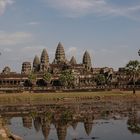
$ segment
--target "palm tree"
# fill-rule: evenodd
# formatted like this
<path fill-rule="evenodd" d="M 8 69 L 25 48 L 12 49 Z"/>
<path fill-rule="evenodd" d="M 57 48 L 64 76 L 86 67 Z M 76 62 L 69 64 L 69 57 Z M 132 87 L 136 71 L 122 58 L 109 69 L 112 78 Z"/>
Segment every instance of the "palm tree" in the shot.
<path fill-rule="evenodd" d="M 32 72 L 31 72 L 28 77 L 29 82 L 31 83 L 33 89 L 33 86 L 37 85 L 36 84 L 37 78 L 36 74 L 35 74 Z"/>
<path fill-rule="evenodd" d="M 130 75 L 133 82 L 133 94 L 135 94 L 135 86 L 137 79 L 140 74 L 140 62 L 137 60 L 135 60 L 131 61 L 133 60 L 129 61 L 129 63 L 125 66 L 127 67 L 125 67 L 128 74 Z"/>
<path fill-rule="evenodd" d="M 139 48 L 138 54 L 140 57 L 140 50 Z"/>
<path fill-rule="evenodd" d="M 50 83 L 52 77 L 51 73 L 47 72 L 43 75 L 43 79 L 45 83 Z"/>

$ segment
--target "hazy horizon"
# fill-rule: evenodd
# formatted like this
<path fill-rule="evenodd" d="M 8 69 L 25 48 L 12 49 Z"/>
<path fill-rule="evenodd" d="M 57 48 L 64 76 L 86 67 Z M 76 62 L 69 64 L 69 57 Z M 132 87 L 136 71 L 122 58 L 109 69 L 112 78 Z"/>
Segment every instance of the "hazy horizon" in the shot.
<path fill-rule="evenodd" d="M 0 60 L 0 72 L 5 67 L 3 66 L 8 66 L 14 71 L 20 72 L 21 68 L 22 62 L 27 61 L 32 62 L 35 55 L 40 56 L 43 49 L 46 48 L 48 52 L 50 59 L 50 64 L 53 60 L 55 55 L 55 51 L 58 43 L 60 42 L 63 44 L 66 54 L 68 60 L 74 55 L 78 63 L 81 63 L 83 55 L 86 50 L 90 53 L 93 65 L 93 67 L 112 67 L 115 69 L 125 66 L 129 60 L 139 60 L 138 51 L 140 48 L 140 0 L 116 0 L 118 1 L 112 0 L 0 0 L 0 53 L 1 51 Z"/>

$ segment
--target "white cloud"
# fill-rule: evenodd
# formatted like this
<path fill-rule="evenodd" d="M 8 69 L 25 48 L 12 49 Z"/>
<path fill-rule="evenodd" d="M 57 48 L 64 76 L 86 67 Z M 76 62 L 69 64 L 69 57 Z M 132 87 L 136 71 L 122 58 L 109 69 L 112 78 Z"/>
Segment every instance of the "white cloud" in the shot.
<path fill-rule="evenodd" d="M 88 13 L 94 8 L 97 8 L 95 9 L 96 11 L 98 7 L 100 7 L 106 4 L 105 2 L 104 4 L 104 0 L 91 0 L 93 1 L 89 0 L 52 0 L 54 1 L 50 0 L 46 0 L 48 4 L 54 8 L 59 9 L 57 10 L 62 10 L 63 12 L 63 10 L 67 13 L 64 13 L 68 15 L 67 16 L 71 17 L 75 17 L 87 14 Z"/>
<path fill-rule="evenodd" d="M 22 48 L 21 51 L 22 52 L 26 52 L 24 53 L 31 52 L 38 53 L 38 52 L 42 53 L 41 52 L 45 47 L 46 49 L 46 46 L 40 45 L 37 46 L 33 45 L 31 46 L 27 46 Z"/>
<path fill-rule="evenodd" d="M 140 19 L 140 17 L 138 13 L 140 10 L 140 4 L 136 4 L 131 6 L 118 6 L 114 4 L 114 5 L 108 2 L 110 1 L 107 0 L 45 0 L 47 3 L 47 5 L 58 10 L 64 14 L 64 16 L 73 17 L 77 17 L 82 16 L 88 14 L 92 14 L 100 16 L 100 15 L 103 16 L 110 15 L 117 16 L 122 16 L 133 19 Z"/>
<path fill-rule="evenodd" d="M 12 49 L 10 48 L 4 48 L 3 51 L 6 52 L 12 52 Z"/>
<path fill-rule="evenodd" d="M 72 46 L 70 47 L 66 50 L 66 55 L 69 60 L 72 56 L 76 56 L 77 52 L 77 47 Z"/>
<path fill-rule="evenodd" d="M 15 45 L 26 42 L 31 40 L 32 36 L 32 34 L 27 32 L 17 32 L 11 33 L 3 32 L 1 33 L 0 34 L 0 45 Z"/>
<path fill-rule="evenodd" d="M 0 0 L 0 15 L 2 15 L 3 14 L 5 10 L 8 5 L 12 5 L 14 2 L 14 0 Z"/>
<path fill-rule="evenodd" d="M 41 23 L 37 22 L 33 21 L 34 22 L 29 22 L 28 25 L 39 25 Z"/>
<path fill-rule="evenodd" d="M 91 6 L 92 8 L 92 3 L 88 0 L 70 0 L 72 1 L 66 0 L 52 0 L 54 1 L 50 0 L 47 0 L 49 4 L 50 4 L 54 7 L 60 9 L 60 8 L 64 8 L 68 10 L 76 10 L 74 11 L 78 10 L 81 11 L 85 9 L 85 10 L 90 8 Z"/>
<path fill-rule="evenodd" d="M 72 46 L 73 47 L 68 48 L 67 52 L 65 53 L 69 53 L 72 54 L 77 52 L 77 48 Z"/>

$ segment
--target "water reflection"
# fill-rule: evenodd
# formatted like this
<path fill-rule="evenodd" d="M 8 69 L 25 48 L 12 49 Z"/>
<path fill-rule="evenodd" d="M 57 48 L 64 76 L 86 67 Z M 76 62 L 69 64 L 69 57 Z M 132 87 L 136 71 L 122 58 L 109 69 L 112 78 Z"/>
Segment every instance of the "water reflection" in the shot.
<path fill-rule="evenodd" d="M 123 103 L 119 104 L 115 103 L 113 104 L 109 103 L 101 104 L 85 104 L 65 105 L 41 106 L 33 106 L 23 107 L 16 111 L 10 107 L 5 108 L 5 112 L 3 114 L 1 111 L 1 116 L 5 119 L 11 130 L 14 130 L 14 134 L 15 133 L 19 132 L 17 131 L 18 127 L 14 129 L 14 125 L 16 121 L 14 123 L 10 124 L 10 119 L 11 121 L 14 117 L 15 119 L 18 117 L 22 118 L 22 126 L 27 129 L 31 130 L 35 129 L 36 133 L 40 135 L 40 131 L 44 137 L 45 140 L 52 139 L 65 140 L 65 139 L 69 140 L 76 139 L 84 139 L 84 137 L 90 139 L 97 139 L 95 138 L 104 139 L 99 137 L 101 136 L 96 137 L 93 132 L 95 131 L 94 128 L 97 124 L 101 126 L 102 127 L 104 122 L 106 124 L 110 122 L 112 119 L 114 124 L 114 120 L 126 120 L 125 125 L 129 132 L 125 132 L 129 140 L 130 134 L 128 133 L 136 134 L 140 134 L 140 104 L 138 103 L 126 102 L 128 103 Z M 134 140 L 140 138 L 140 135 L 138 135 L 137 138 L 133 138 Z M 104 131 L 97 132 L 101 135 L 105 130 L 105 128 Z M 31 131 L 31 136 L 35 134 Z M 28 138 L 31 140 L 36 139 L 34 138 Z M 111 131 L 113 130 L 109 130 L 107 131 Z M 77 127 L 80 126 L 80 128 Z M 115 140 L 115 138 L 112 139 Z"/>
<path fill-rule="evenodd" d="M 135 133 L 140 134 L 140 111 L 132 110 L 134 111 L 130 112 L 129 117 L 127 123 L 128 129 L 133 135 Z"/>
<path fill-rule="evenodd" d="M 22 117 L 23 125 L 25 127 L 31 129 L 32 127 L 32 117 L 30 116 L 24 116 L 26 117 Z"/>
<path fill-rule="evenodd" d="M 41 127 L 41 118 L 39 117 L 35 117 L 34 120 L 34 127 L 37 132 L 40 131 Z"/>

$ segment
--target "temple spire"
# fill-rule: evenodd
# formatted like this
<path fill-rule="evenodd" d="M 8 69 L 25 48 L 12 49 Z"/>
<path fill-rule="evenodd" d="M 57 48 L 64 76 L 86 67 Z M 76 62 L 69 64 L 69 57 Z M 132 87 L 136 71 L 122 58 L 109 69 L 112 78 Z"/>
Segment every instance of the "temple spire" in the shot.
<path fill-rule="evenodd" d="M 90 54 L 88 53 L 90 52 L 86 51 L 85 52 L 83 56 L 83 63 L 87 69 L 90 69 L 92 67 Z"/>
<path fill-rule="evenodd" d="M 45 139 L 46 140 L 47 140 L 50 132 L 50 124 L 45 124 L 45 122 L 42 126 L 42 132 Z"/>
<path fill-rule="evenodd" d="M 46 49 L 43 49 L 41 56 L 41 60 L 40 69 L 42 71 L 46 71 L 48 69 L 49 61 L 49 57 Z"/>
<path fill-rule="evenodd" d="M 38 72 L 40 67 L 40 61 L 38 56 L 36 55 L 33 62 L 33 70 L 34 72 Z"/>
<path fill-rule="evenodd" d="M 77 64 L 76 60 L 74 56 L 73 55 L 70 61 L 71 66 L 72 65 L 76 65 Z"/>
<path fill-rule="evenodd" d="M 64 48 L 61 42 L 59 42 L 57 47 L 55 55 L 55 60 L 58 62 L 56 63 L 65 62 L 66 61 Z"/>

